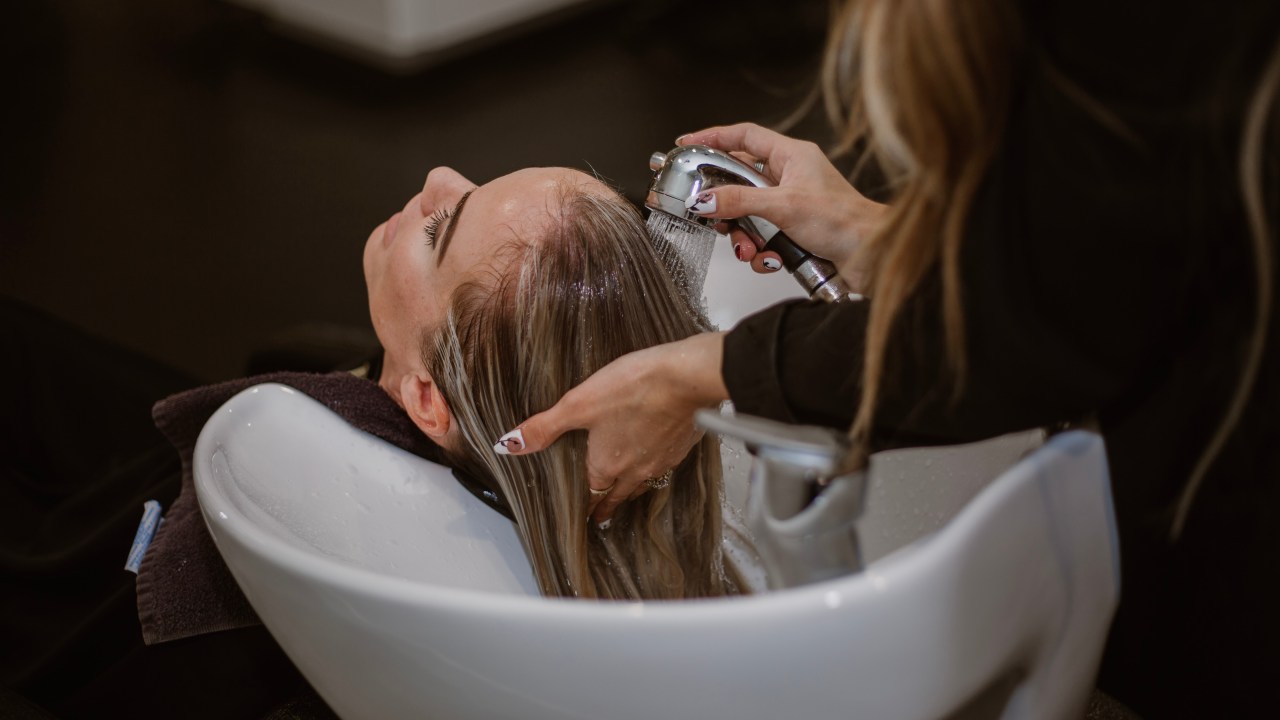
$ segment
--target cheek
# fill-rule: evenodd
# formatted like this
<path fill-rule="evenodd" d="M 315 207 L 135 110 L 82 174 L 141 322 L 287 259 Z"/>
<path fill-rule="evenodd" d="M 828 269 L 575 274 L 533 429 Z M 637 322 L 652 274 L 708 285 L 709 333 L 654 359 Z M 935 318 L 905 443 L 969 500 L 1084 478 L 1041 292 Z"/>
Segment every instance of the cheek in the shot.
<path fill-rule="evenodd" d="M 401 238 L 386 256 L 382 281 L 387 286 L 387 290 L 397 302 L 406 302 L 421 301 L 424 285 L 423 281 L 426 276 L 426 269 L 419 248 Z"/>
<path fill-rule="evenodd" d="M 375 293 L 383 291 L 387 280 L 388 271 L 392 264 L 391 251 L 383 245 L 383 234 L 385 226 L 379 226 L 370 235 L 366 242 L 362 255 L 362 267 L 367 289 L 372 300 Z"/>
<path fill-rule="evenodd" d="M 362 267 L 371 311 L 376 309 L 379 303 L 380 296 L 384 290 L 385 278 L 383 277 L 385 268 L 385 258 L 381 257 L 374 249 L 374 236 L 371 236 L 365 247 L 362 258 Z"/>
<path fill-rule="evenodd" d="M 389 350 L 400 344 L 407 315 L 413 304 L 404 291 L 405 273 L 400 269 L 403 263 L 394 254 L 383 249 L 375 243 L 376 237 L 371 239 L 365 250 L 363 261 L 370 317 L 375 331 L 384 348 Z"/>
<path fill-rule="evenodd" d="M 375 318 L 375 324 L 381 323 L 387 332 L 402 340 L 412 340 L 420 329 L 431 325 L 440 313 L 440 299 L 435 296 L 432 274 L 421 258 L 410 252 L 392 254 L 387 258 L 377 285 L 375 313 L 380 314 L 382 318 Z M 371 302 L 376 293 L 371 290 Z"/>

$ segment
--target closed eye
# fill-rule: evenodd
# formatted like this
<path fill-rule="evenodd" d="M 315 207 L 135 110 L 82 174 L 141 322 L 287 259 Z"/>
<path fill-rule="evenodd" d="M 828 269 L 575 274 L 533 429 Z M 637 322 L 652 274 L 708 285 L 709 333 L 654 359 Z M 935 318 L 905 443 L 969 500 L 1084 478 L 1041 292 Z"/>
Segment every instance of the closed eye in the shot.
<path fill-rule="evenodd" d="M 437 267 L 442 263 L 449 246 L 452 236 L 456 230 L 462 214 L 468 200 L 475 188 L 473 188 L 462 195 L 455 207 L 443 216 L 444 220 L 436 223 L 436 230 L 443 228 L 443 232 L 440 236 L 439 242 L 435 244 L 435 234 L 431 238 L 436 254 Z M 443 224 L 445 220 L 449 221 L 447 225 Z"/>
<path fill-rule="evenodd" d="M 432 215 L 428 217 L 423 229 L 426 239 L 428 247 L 434 249 L 436 243 L 438 231 L 441 227 L 453 214 L 453 208 L 448 209 L 442 208 L 436 210 Z"/>

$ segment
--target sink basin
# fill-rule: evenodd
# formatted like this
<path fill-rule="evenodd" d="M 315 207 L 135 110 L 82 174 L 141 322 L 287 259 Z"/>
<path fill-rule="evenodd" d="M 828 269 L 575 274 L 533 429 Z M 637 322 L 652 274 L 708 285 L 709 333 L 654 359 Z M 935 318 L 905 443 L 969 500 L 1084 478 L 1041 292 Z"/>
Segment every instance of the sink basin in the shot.
<path fill-rule="evenodd" d="M 355 430 L 318 403 L 288 387 L 264 384 L 235 396 L 210 419 L 196 444 L 194 475 L 204 519 L 229 568 L 266 626 L 328 704 L 346 720 L 424 717 L 463 719 L 696 718 L 1080 718 L 1119 592 L 1117 546 L 1104 451 L 1098 436 L 1073 431 L 1050 439 L 1028 432 L 964 447 L 899 451 L 874 457 L 860 536 L 868 565 L 865 572 L 803 587 L 736 598 L 677 602 L 601 603 L 540 597 L 513 526 L 458 485 L 447 470 Z M 723 326 L 762 306 L 799 293 L 791 278 L 745 274 L 728 252 L 717 252 L 706 284 L 712 319 Z M 730 505 L 743 506 L 749 456 L 726 445 L 726 495 Z"/>
<path fill-rule="evenodd" d="M 1101 442 L 1081 432 L 1058 436 L 986 487 L 937 530 L 890 549 L 861 574 L 795 589 L 737 598 L 680 602 L 600 603 L 539 597 L 512 525 L 459 487 L 447 470 L 356 431 L 314 400 L 283 386 L 263 384 L 231 399 L 206 425 L 195 451 L 195 479 L 204 518 L 228 566 L 269 630 L 330 706 L 343 718 L 620 718 L 939 717 L 995 692 L 1012 717 L 1067 717 L 1079 710 L 1091 684 L 1117 594 L 1113 521 Z M 890 504 L 889 527 L 904 508 Z M 926 498 L 916 498 L 917 507 L 936 512 Z M 867 521 L 876 523 L 873 497 Z"/>

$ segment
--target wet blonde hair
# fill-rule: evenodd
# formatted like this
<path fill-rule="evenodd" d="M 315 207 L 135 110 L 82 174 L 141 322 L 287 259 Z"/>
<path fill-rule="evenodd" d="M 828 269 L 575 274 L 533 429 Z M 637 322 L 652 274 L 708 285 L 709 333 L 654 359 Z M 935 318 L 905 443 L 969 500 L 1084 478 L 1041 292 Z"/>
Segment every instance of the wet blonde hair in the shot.
<path fill-rule="evenodd" d="M 516 517 L 518 530 L 544 595 L 610 599 L 677 599 L 735 594 L 744 584 L 722 550 L 722 477 L 718 441 L 705 436 L 681 463 L 667 489 L 651 491 L 616 508 L 611 529 L 600 531 L 588 518 L 587 438 L 585 431 L 570 431 L 543 452 L 522 456 L 499 456 L 492 449 L 493 441 L 521 421 L 555 404 L 566 392 L 617 357 L 639 349 L 684 338 L 708 328 L 673 282 L 670 269 L 658 258 L 638 211 L 621 197 L 566 186 L 542 238 L 509 246 L 490 274 L 462 285 L 454 294 L 443 326 L 425 336 L 423 360 L 447 401 L 463 442 L 450 458 L 463 472 L 496 481 Z"/>
<path fill-rule="evenodd" d="M 893 197 L 885 226 L 862 246 L 861 267 L 869 268 L 869 294 L 874 297 L 867 330 L 862 398 L 850 433 L 860 452 L 853 461 L 865 462 L 892 327 L 909 296 L 932 271 L 941 275 L 941 307 L 948 364 L 954 380 L 954 397 L 962 393 L 966 362 L 960 257 L 965 227 L 980 185 L 998 149 L 1013 100 L 1015 73 L 1027 54 L 1017 12 L 1010 0 L 849 0 L 835 14 L 819 80 L 827 111 L 838 132 L 837 153 L 861 150 L 886 172 Z M 1273 299 L 1273 234 L 1263 193 L 1268 124 L 1275 144 L 1277 87 L 1280 83 L 1280 43 L 1276 45 L 1247 107 L 1238 166 L 1255 265 L 1255 315 L 1236 388 L 1223 418 L 1192 471 L 1179 500 L 1171 536 L 1178 537 L 1202 479 L 1237 424 L 1257 378 L 1266 341 Z M 1109 111 L 1049 66 L 1050 79 L 1110 130 L 1127 137 L 1128 131 Z"/>

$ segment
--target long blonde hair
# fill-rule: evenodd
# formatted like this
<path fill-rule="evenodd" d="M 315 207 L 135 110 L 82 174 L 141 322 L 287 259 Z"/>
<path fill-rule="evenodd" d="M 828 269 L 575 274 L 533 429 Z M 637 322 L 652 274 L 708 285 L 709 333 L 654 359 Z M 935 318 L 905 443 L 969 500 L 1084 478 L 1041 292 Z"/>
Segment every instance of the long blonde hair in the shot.
<path fill-rule="evenodd" d="M 638 211 L 621 197 L 599 195 L 566 186 L 545 238 L 509 246 L 505 271 L 463 285 L 455 292 L 443 327 L 425 335 L 423 361 L 439 385 L 461 432 L 463 447 L 450 458 L 463 471 L 496 481 L 513 511 L 521 537 L 543 594 L 610 599 L 671 599 L 728 595 L 745 588 L 722 549 L 722 478 L 718 442 L 711 437 L 702 438 L 678 468 L 668 488 L 650 491 L 616 509 L 611 529 L 600 531 L 588 518 L 587 433 L 573 430 L 542 452 L 521 456 L 499 456 L 492 451 L 492 441 L 522 420 L 553 405 L 563 394 L 612 360 L 631 351 L 687 337 L 708 328 L 674 284 L 670 270 L 657 256 Z"/>
<path fill-rule="evenodd" d="M 885 353 L 894 325 L 908 298 L 932 272 L 940 274 L 941 306 L 948 366 L 953 380 L 953 398 L 962 394 L 966 365 L 960 258 L 966 225 L 981 183 L 998 150 L 1016 88 L 1016 72 L 1028 55 L 1016 10 L 1010 0 L 848 0 L 836 14 L 823 61 L 821 87 L 828 114 L 839 134 L 836 152 L 862 151 L 886 172 L 894 199 L 883 229 L 863 244 L 861 262 L 871 282 L 868 292 L 874 299 L 867 330 L 862 397 L 850 433 L 860 453 L 853 462 L 865 461 L 885 366 Z M 1204 476 L 1239 421 L 1257 377 L 1269 326 L 1273 292 L 1272 232 L 1263 202 L 1265 130 L 1280 84 L 1280 47 L 1278 43 L 1247 108 L 1239 167 L 1255 265 L 1255 313 L 1246 353 L 1232 398 L 1222 421 L 1202 452 L 1182 492 L 1171 531 L 1176 540 Z M 1049 66 L 1050 79 L 1110 130 L 1128 138 L 1128 131 L 1107 109 Z"/>
<path fill-rule="evenodd" d="M 941 269 L 942 307 L 948 363 L 959 395 L 965 369 L 965 330 L 961 306 L 960 251 L 968 215 L 988 167 L 996 153 L 1014 89 L 1009 69 L 1021 46 L 1018 20 L 1002 0 L 861 0 L 847 3 L 836 17 L 824 59 L 821 82 L 827 111 L 839 132 L 837 152 L 860 148 L 876 159 L 889 180 L 893 199 L 882 229 L 862 244 L 860 266 L 870 269 L 868 293 L 874 297 L 868 324 L 862 399 L 851 431 L 857 447 L 866 449 L 885 366 L 885 349 L 901 308 L 929 273 Z"/>

